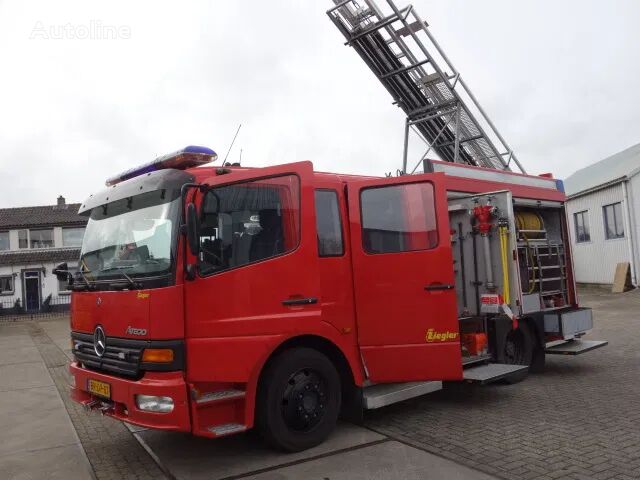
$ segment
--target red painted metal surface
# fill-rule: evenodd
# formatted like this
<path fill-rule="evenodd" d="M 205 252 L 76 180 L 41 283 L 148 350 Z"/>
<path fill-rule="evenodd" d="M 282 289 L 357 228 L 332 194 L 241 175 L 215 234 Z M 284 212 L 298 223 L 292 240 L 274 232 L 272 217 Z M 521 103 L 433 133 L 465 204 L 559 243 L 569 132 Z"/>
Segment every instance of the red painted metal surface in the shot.
<path fill-rule="evenodd" d="M 191 431 L 188 396 L 187 389 L 182 372 L 147 372 L 143 378 L 137 381 L 125 379 L 81 368 L 76 362 L 71 362 L 69 370 L 75 381 L 75 385 L 71 390 L 71 398 L 77 402 L 86 405 L 94 401 L 105 401 L 87 392 L 87 384 L 89 379 L 101 381 L 109 384 L 111 388 L 111 396 L 112 408 L 106 409 L 103 414 L 140 426 L 157 429 L 177 431 Z M 171 397 L 174 401 L 174 410 L 169 413 L 158 413 L 139 410 L 135 405 L 135 394 L 162 396 Z"/>
<path fill-rule="evenodd" d="M 185 339 L 186 367 L 184 372 L 148 373 L 138 382 L 90 371 L 72 362 L 70 369 L 77 382 L 71 396 L 83 404 L 94 398 L 85 391 L 88 378 L 109 382 L 117 406 L 109 415 L 147 427 L 187 431 L 210 437 L 207 427 L 213 424 L 238 423 L 252 427 L 258 381 L 267 360 L 288 340 L 315 337 L 340 350 L 350 368 L 356 385 L 362 385 L 366 377 L 375 382 L 394 382 L 414 380 L 458 380 L 463 375 L 454 289 L 424 290 L 428 286 L 454 285 L 446 191 L 477 193 L 508 189 L 516 197 L 563 201 L 565 195 L 556 190 L 451 176 L 440 173 L 396 178 L 379 178 L 314 172 L 310 161 L 257 169 L 231 167 L 223 174 L 213 167 L 190 169 L 197 182 L 216 186 L 267 177 L 296 174 L 300 183 L 300 244 L 286 244 L 288 253 L 185 282 L 183 265 L 197 261 L 187 250 L 182 236 L 177 251 L 175 286 L 139 291 L 73 292 L 71 330 L 92 333 L 97 325 L 102 325 L 108 337 L 137 338 L 127 333 L 128 326 L 148 330 L 147 339 Z M 410 251 L 379 254 L 367 253 L 363 247 L 360 193 L 365 188 L 409 184 L 419 182 L 432 184 L 435 203 L 435 227 L 407 233 L 406 241 Z M 318 257 L 315 223 L 314 189 L 335 189 L 340 203 L 344 255 L 332 257 Z M 172 414 L 152 414 L 134 409 L 133 394 L 168 395 L 179 401 Z M 205 393 L 230 388 L 244 392 L 244 397 L 204 406 L 197 405 L 190 391 Z M 419 200 L 408 194 L 405 200 L 410 217 L 420 218 Z M 294 298 L 317 298 L 319 302 L 300 306 L 285 306 L 281 301 Z M 192 190 L 188 197 L 199 206 L 203 195 Z M 296 226 L 294 218 L 284 226 L 289 239 Z"/>
<path fill-rule="evenodd" d="M 420 380 L 461 379 L 462 370 L 455 291 L 451 289 L 428 291 L 425 287 L 440 285 L 454 285 L 453 259 L 449 237 L 449 226 L 444 174 L 429 174 L 418 178 L 406 177 L 360 181 L 348 184 L 352 258 L 359 342 L 369 378 L 375 382 L 390 382 Z M 426 182 L 433 186 L 437 222 L 436 227 L 440 240 L 434 248 L 394 253 L 371 254 L 364 251 L 361 224 L 361 193 L 368 188 L 392 185 L 401 186 L 419 181 Z M 444 341 L 428 341 L 429 328 L 438 333 L 452 334 Z"/>
<path fill-rule="evenodd" d="M 128 333 L 128 327 L 147 330 L 147 334 L 143 339 L 161 340 L 166 339 L 179 339 L 184 337 L 183 305 L 183 293 L 182 284 L 168 287 L 147 290 L 80 292 L 73 292 L 71 303 L 71 330 L 76 332 L 93 333 L 96 326 L 101 325 L 108 337 L 130 338 L 140 340 L 141 337 Z"/>

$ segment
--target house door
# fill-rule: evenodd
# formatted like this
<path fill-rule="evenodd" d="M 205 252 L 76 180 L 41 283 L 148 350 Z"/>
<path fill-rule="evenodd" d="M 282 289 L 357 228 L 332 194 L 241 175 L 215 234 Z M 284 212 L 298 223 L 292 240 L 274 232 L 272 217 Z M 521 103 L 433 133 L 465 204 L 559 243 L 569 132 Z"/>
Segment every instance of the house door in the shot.
<path fill-rule="evenodd" d="M 40 274 L 39 271 L 26 271 L 24 274 L 24 303 L 26 312 L 37 311 L 40 309 L 41 295 Z"/>

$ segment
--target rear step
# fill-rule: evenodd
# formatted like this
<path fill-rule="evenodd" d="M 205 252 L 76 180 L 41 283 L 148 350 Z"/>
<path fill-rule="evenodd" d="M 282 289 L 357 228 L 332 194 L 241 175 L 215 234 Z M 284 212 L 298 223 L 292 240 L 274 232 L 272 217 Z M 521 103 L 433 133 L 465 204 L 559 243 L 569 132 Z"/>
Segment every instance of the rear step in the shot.
<path fill-rule="evenodd" d="M 425 382 L 414 382 L 371 385 L 363 389 L 363 407 L 366 409 L 374 409 L 382 407 L 398 402 L 426 394 L 437 391 L 442 389 L 442 382 L 438 381 L 429 381 Z"/>
<path fill-rule="evenodd" d="M 468 382 L 483 384 L 486 384 L 509 378 L 509 377 L 524 373 L 529 367 L 525 365 L 517 365 L 493 363 L 489 363 L 464 369 L 463 374 L 463 379 Z"/>
<path fill-rule="evenodd" d="M 590 340 L 572 340 L 560 344 L 549 346 L 545 349 L 545 354 L 577 355 L 608 345 L 608 341 Z"/>

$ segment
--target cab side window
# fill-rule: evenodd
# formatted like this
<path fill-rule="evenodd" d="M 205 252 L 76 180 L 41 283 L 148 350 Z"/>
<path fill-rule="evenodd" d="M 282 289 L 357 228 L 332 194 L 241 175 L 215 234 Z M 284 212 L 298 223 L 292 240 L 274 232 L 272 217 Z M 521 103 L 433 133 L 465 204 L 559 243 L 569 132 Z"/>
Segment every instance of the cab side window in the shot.
<path fill-rule="evenodd" d="M 293 250 L 298 246 L 300 234 L 300 217 L 299 178 L 293 174 L 286 176 L 264 179 L 210 189 L 204 196 L 201 212 L 199 270 L 201 275 L 208 275 L 274 257 Z"/>
<path fill-rule="evenodd" d="M 320 257 L 338 256 L 342 256 L 344 251 L 340 213 L 337 192 L 333 190 L 317 189 L 315 193 L 316 228 L 317 230 L 318 252 Z"/>
<path fill-rule="evenodd" d="M 412 184 L 394 185 L 383 187 L 375 187 L 362 190 L 361 195 L 362 243 L 363 249 L 368 253 L 372 254 L 393 253 L 429 249 L 436 247 L 438 242 L 434 195 L 434 188 L 430 182 Z"/>

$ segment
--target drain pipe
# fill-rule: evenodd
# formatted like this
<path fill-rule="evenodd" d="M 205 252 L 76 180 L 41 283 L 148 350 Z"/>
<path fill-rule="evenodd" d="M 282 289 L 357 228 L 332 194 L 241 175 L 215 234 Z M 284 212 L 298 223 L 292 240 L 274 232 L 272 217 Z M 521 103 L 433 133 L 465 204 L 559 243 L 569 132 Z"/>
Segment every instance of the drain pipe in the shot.
<path fill-rule="evenodd" d="M 631 282 L 634 287 L 637 287 L 637 278 L 634 243 L 634 230 L 632 227 L 631 222 L 630 205 L 628 187 L 627 188 L 628 179 L 625 178 L 621 183 L 624 203 L 624 227 L 627 234 L 627 243 L 629 258 L 631 278 Z"/>

